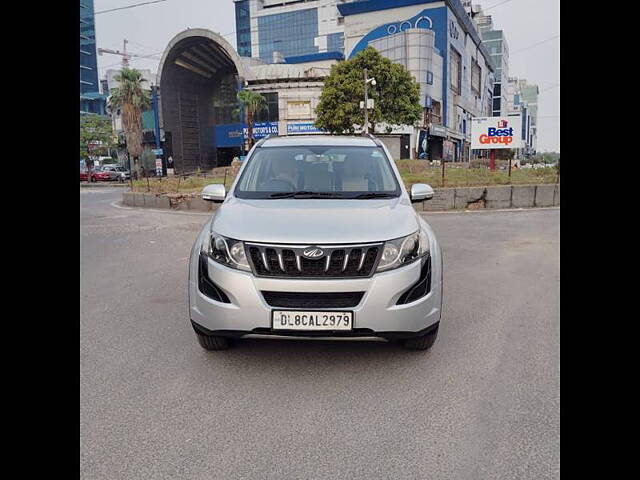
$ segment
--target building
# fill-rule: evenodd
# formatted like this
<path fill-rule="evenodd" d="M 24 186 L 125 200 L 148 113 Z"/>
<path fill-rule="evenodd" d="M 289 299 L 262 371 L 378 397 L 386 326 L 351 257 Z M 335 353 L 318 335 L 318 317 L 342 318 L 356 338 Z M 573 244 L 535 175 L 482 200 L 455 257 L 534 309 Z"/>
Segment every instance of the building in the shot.
<path fill-rule="evenodd" d="M 102 115 L 106 114 L 106 96 L 100 93 L 100 86 L 98 80 L 97 58 L 96 53 L 95 26 L 94 4 L 93 0 L 80 0 L 80 101 L 80 114 L 85 114 L 92 113 Z"/>
<path fill-rule="evenodd" d="M 503 31 L 494 28 L 492 17 L 489 15 L 485 15 L 479 5 L 472 5 L 470 0 L 464 0 L 464 8 L 468 15 L 472 20 L 481 36 L 483 43 L 490 53 L 495 69 L 495 78 L 493 99 L 491 116 L 506 116 L 508 111 L 507 102 L 507 83 L 509 76 L 509 49 L 507 40 Z"/>
<path fill-rule="evenodd" d="M 494 74 L 495 68 L 489 52 L 484 45 L 476 27 L 467 14 L 459 0 L 432 1 L 418 0 L 397 0 L 393 2 L 378 0 L 362 0 L 337 5 L 338 10 L 344 18 L 345 58 L 351 58 L 368 46 L 374 47 L 384 56 L 406 67 L 420 85 L 423 104 L 425 108 L 425 120 L 421 125 L 411 126 L 411 144 L 416 146 L 414 156 L 433 160 L 466 161 L 470 155 L 470 133 L 471 118 L 478 116 L 490 116 L 493 108 Z"/>
<path fill-rule="evenodd" d="M 342 18 L 337 8 L 345 0 L 234 0 L 236 17 L 236 33 L 238 52 L 239 56 L 258 58 L 267 63 L 296 63 L 296 57 L 303 56 L 302 60 L 326 58 L 342 59 L 344 51 L 343 27 Z"/>
<path fill-rule="evenodd" d="M 537 144 L 537 101 L 539 90 L 537 85 L 528 84 L 526 80 L 510 77 L 508 81 L 507 89 L 508 93 L 508 107 L 509 113 L 520 113 L 522 121 L 522 137 L 525 147 L 517 150 L 516 154 L 518 158 L 527 158 L 536 154 Z"/>
<path fill-rule="evenodd" d="M 234 49 L 221 35 L 206 29 L 188 29 L 176 35 L 169 43 L 161 59 L 157 77 L 160 87 L 160 126 L 165 150 L 172 149 L 176 171 L 186 172 L 226 165 L 244 150 L 246 127 L 237 96 L 238 91 L 245 88 L 262 93 L 267 100 L 267 108 L 255 116 L 254 138 L 260 138 L 270 133 L 315 133 L 315 109 L 331 66 L 345 58 L 351 58 L 368 46 L 375 48 L 384 56 L 405 66 L 419 83 L 424 119 L 416 125 L 378 125 L 378 132 L 390 127 L 392 135 L 384 140 L 397 158 L 426 158 L 434 160 L 463 161 L 469 159 L 471 117 L 491 115 L 494 85 L 494 66 L 478 32 L 459 0 L 397 0 L 393 2 L 378 0 L 362 0 L 349 2 L 324 0 L 234 0 L 236 11 L 238 50 Z"/>

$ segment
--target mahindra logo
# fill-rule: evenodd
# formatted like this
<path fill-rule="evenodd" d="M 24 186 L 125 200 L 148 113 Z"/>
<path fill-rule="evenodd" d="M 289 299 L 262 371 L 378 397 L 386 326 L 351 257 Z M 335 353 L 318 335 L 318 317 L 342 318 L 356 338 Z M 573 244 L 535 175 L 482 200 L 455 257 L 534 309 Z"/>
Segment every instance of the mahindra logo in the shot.
<path fill-rule="evenodd" d="M 304 250 L 303 249 L 302 255 L 306 258 L 313 259 L 322 257 L 324 254 L 323 250 L 317 247 L 311 247 Z"/>

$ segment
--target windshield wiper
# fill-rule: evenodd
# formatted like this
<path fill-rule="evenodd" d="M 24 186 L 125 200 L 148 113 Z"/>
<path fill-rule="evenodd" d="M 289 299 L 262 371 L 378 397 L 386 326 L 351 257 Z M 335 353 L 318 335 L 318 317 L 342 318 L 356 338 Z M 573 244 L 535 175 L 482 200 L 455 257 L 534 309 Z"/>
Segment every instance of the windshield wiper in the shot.
<path fill-rule="evenodd" d="M 314 198 L 314 197 L 318 198 L 333 197 L 337 195 L 333 192 L 324 192 L 302 191 L 298 191 L 296 192 L 282 192 L 274 193 L 269 195 L 270 198 Z"/>
<path fill-rule="evenodd" d="M 378 192 L 370 192 L 372 193 L 367 193 L 356 195 L 355 197 L 351 197 L 351 198 L 358 199 L 363 199 L 382 198 L 386 198 L 397 197 L 397 195 L 395 194 L 386 193 Z"/>

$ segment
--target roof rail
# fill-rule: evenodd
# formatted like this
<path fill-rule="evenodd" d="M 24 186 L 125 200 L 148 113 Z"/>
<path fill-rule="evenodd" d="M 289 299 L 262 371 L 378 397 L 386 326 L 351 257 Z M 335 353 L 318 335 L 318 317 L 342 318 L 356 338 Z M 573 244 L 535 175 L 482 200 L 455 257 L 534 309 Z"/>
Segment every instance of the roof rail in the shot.
<path fill-rule="evenodd" d="M 369 132 L 364 133 L 361 135 L 367 137 L 370 139 L 376 144 L 376 146 L 380 147 L 382 146 L 382 142 L 379 139 Z"/>
<path fill-rule="evenodd" d="M 256 147 L 260 147 L 266 140 L 273 137 L 277 137 L 278 135 L 274 133 L 271 133 L 266 136 L 260 139 L 255 145 Z"/>

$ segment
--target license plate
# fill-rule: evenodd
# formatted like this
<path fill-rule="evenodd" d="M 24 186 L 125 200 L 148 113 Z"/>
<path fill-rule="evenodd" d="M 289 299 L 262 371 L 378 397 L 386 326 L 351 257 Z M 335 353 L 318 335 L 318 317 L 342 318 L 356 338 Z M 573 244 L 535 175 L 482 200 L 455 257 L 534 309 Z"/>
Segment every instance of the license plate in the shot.
<path fill-rule="evenodd" d="M 272 310 L 272 330 L 300 330 L 307 331 L 330 330 L 351 330 L 353 322 L 353 312 L 343 311 L 304 311 L 282 310 Z"/>

